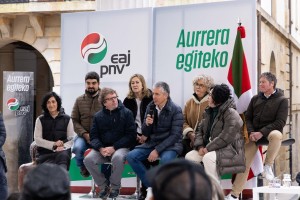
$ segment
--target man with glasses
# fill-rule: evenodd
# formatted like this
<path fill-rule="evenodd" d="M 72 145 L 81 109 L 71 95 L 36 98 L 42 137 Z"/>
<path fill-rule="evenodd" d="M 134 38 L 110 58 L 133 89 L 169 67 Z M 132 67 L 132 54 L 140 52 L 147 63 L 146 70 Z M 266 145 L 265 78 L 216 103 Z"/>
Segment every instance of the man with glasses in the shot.
<path fill-rule="evenodd" d="M 130 148 L 134 147 L 136 138 L 136 127 L 132 112 L 124 106 L 118 98 L 116 91 L 110 88 L 102 88 L 100 96 L 100 101 L 103 105 L 103 109 L 95 114 L 93 123 L 90 134 L 90 144 L 93 150 L 84 158 L 84 164 L 94 179 L 96 184 L 100 187 L 99 197 L 103 199 L 108 198 L 115 198 L 119 195 L 119 191 L 121 186 L 121 181 L 122 173 L 126 156 Z M 103 173 L 99 169 L 98 165 L 108 162 L 111 162 L 113 169 L 109 180 L 106 179 Z"/>

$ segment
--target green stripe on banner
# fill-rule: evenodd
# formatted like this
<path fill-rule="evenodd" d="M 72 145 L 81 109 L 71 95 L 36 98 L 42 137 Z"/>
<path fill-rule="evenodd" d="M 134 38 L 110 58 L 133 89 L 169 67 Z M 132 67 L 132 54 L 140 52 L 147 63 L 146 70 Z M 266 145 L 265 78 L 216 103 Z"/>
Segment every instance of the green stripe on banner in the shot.
<path fill-rule="evenodd" d="M 221 179 L 232 179 L 232 174 L 225 174 L 221 176 Z"/>
<path fill-rule="evenodd" d="M 71 181 L 91 180 L 91 177 L 87 177 L 87 178 L 81 176 L 80 172 L 79 167 L 77 167 L 75 158 L 72 158 L 71 161 L 69 172 L 70 177 Z M 135 174 L 130 165 L 126 163 L 124 167 L 123 173 L 122 174 L 122 178 L 136 177 L 135 176 Z M 99 165 L 99 170 L 101 170 L 101 165 Z"/>

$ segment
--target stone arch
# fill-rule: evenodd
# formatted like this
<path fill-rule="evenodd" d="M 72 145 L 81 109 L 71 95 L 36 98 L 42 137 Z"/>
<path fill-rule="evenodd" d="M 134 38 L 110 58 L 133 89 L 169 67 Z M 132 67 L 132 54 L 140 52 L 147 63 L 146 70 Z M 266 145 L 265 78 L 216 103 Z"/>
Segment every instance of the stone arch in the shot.
<path fill-rule="evenodd" d="M 47 61 L 41 53 L 37 49 L 30 45 L 21 41 L 13 40 L 8 40 L 4 42 L 1 40 L 0 51 L 0 71 L 1 75 L 0 81 L 3 83 L 3 71 L 27 71 L 34 72 L 34 100 L 33 127 L 36 117 L 42 113 L 40 104 L 41 106 L 42 97 L 45 93 L 52 90 L 54 85 L 54 81 L 51 69 Z M 29 150 L 29 145 L 32 141 L 33 131 L 25 131 L 24 134 L 18 136 L 18 139 L 13 138 L 11 135 L 7 135 L 7 139 L 6 143 L 10 143 L 4 146 L 7 156 L 7 165 L 10 169 L 7 174 L 9 191 L 13 192 L 18 191 L 17 185 L 18 182 L 16 174 L 18 173 L 18 166 L 22 164 L 30 161 Z M 3 102 L 3 94 L 1 91 L 0 95 L 0 101 Z M 3 84 L 0 83 L 1 87 L 0 90 L 3 91 Z M 13 150 L 12 150 L 7 146 L 13 146 Z M 2 106 L 1 110 L 4 109 L 2 104 L 0 105 Z"/>
<path fill-rule="evenodd" d="M 0 31 L 2 35 L 0 35 L 0 48 L 2 43 L 6 40 L 23 42 L 31 46 L 37 50 L 43 57 L 47 62 L 52 73 L 54 82 L 53 89 L 59 93 L 60 79 L 60 58 L 61 46 L 60 48 L 61 34 L 60 32 L 61 28 L 61 15 L 58 13 L 55 14 L 51 13 L 46 14 L 38 13 L 30 13 L 22 15 L 22 14 L 9 17 L 4 17 L 0 18 L 2 24 L 0 27 Z"/>
<path fill-rule="evenodd" d="M 54 81 L 51 69 L 47 61 L 41 53 L 36 49 L 32 46 L 21 41 L 11 41 L 11 42 L 0 48 L 0 58 L 1 73 L 4 71 L 30 71 L 34 72 L 35 76 L 35 88 L 34 86 L 35 94 L 34 100 L 35 108 L 35 117 L 41 114 L 41 110 L 40 106 L 42 97 L 46 92 L 51 91 L 54 85 Z M 1 92 L 0 96 L 3 100 L 2 92 Z M 0 78 L 3 79 L 3 77 Z"/>

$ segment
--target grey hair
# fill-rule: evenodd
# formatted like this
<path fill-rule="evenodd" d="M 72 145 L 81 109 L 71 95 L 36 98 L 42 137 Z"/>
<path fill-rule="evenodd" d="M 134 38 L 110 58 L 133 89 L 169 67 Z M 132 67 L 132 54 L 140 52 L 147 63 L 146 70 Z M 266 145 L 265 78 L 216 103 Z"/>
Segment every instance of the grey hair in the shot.
<path fill-rule="evenodd" d="M 259 78 L 265 77 L 269 82 L 274 82 L 274 90 L 276 87 L 277 83 L 277 79 L 275 75 L 270 72 L 265 72 L 261 74 Z"/>
<path fill-rule="evenodd" d="M 169 97 L 170 95 L 170 90 L 169 85 L 165 82 L 159 81 L 161 82 L 156 82 L 153 87 L 154 88 L 161 88 L 163 92 L 167 93 Z"/>
<path fill-rule="evenodd" d="M 101 92 L 99 96 L 99 102 L 103 104 L 105 103 L 105 99 L 108 94 L 116 94 L 117 96 L 117 93 L 114 89 L 110 88 L 105 88 L 101 89 Z"/>
<path fill-rule="evenodd" d="M 195 76 L 193 80 L 193 85 L 200 80 L 203 80 L 204 84 L 207 89 L 208 93 L 211 87 L 212 88 L 214 85 L 214 81 L 212 77 L 204 74 L 200 74 L 200 75 Z"/>

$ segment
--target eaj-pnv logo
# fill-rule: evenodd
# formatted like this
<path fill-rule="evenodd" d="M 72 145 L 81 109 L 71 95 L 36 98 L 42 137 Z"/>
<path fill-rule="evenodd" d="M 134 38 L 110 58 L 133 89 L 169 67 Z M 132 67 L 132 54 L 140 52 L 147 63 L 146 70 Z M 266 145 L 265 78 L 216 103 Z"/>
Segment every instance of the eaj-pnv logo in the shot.
<path fill-rule="evenodd" d="M 14 98 L 10 98 L 7 102 L 8 109 L 12 111 L 16 111 L 19 107 L 20 106 L 19 103 L 18 99 Z"/>
<path fill-rule="evenodd" d="M 92 64 L 96 64 L 102 61 L 104 58 L 107 52 L 107 44 L 106 40 L 103 36 L 98 33 L 91 33 L 84 38 L 81 44 L 81 53 L 82 57 L 87 63 Z"/>

